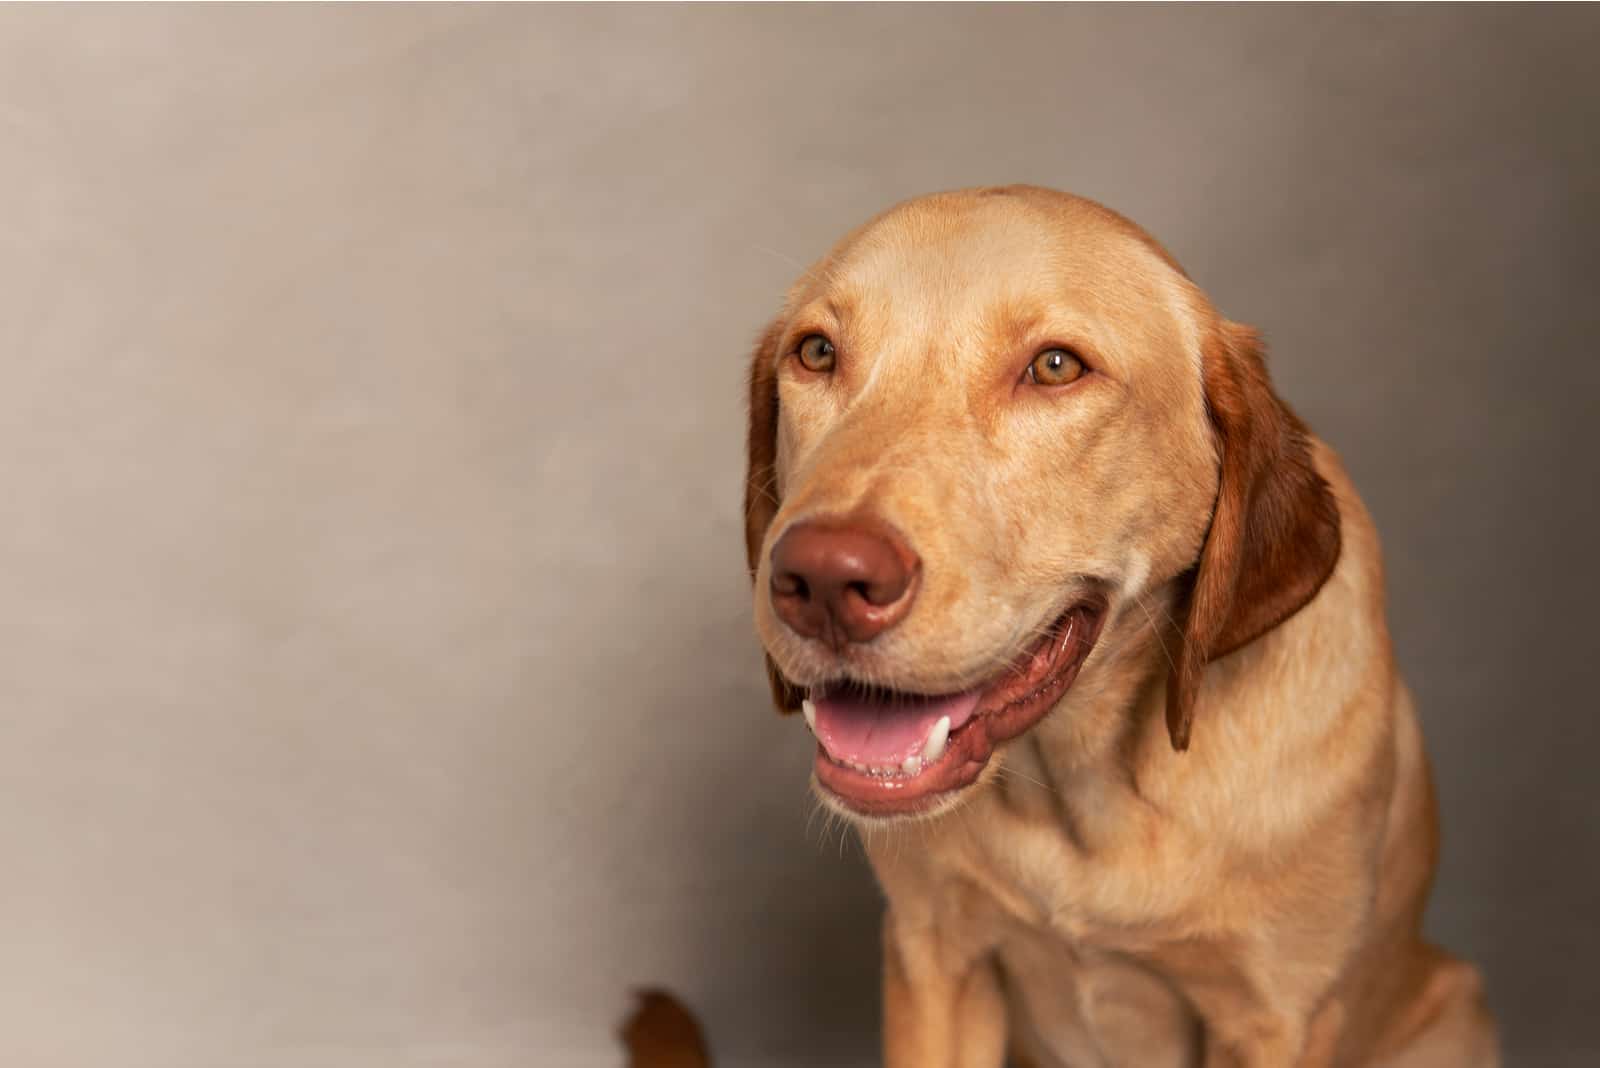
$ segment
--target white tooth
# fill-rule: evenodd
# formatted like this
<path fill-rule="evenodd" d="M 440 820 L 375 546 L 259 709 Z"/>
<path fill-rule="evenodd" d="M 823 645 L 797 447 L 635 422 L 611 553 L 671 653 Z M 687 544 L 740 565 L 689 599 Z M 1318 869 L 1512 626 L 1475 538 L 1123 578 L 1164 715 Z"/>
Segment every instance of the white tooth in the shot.
<path fill-rule="evenodd" d="M 816 732 L 816 711 L 814 703 L 807 697 L 802 703 L 802 711 L 806 724 L 813 734 Z"/>
<path fill-rule="evenodd" d="M 907 758 L 900 768 L 906 775 L 914 775 L 920 770 L 921 760 L 918 756 L 914 755 Z"/>
<path fill-rule="evenodd" d="M 928 737 L 921 755 L 922 759 L 930 763 L 938 760 L 945 750 L 950 728 L 950 717 L 946 715 L 941 717 L 932 730 Z"/>

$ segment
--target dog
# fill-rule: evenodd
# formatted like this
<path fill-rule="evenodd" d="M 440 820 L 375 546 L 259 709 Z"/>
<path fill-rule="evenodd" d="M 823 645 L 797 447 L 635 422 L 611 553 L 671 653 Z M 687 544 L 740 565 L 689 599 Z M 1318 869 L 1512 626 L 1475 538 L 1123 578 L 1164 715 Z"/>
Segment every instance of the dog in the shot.
<path fill-rule="evenodd" d="M 1138 226 L 1095 202 L 1044 188 L 1009 185 L 933 195 L 901 203 L 849 234 L 794 284 L 751 358 L 745 520 L 755 619 L 777 708 L 800 713 L 816 740 L 812 787 L 820 802 L 856 825 L 887 903 L 883 924 L 883 1059 L 892 1068 L 1033 1066 L 1364 1066 L 1480 1068 L 1500 1058 L 1478 971 L 1422 939 L 1419 925 L 1437 861 L 1436 803 L 1412 697 L 1397 672 L 1386 620 L 1377 532 L 1340 461 L 1272 390 L 1258 333 L 1223 318 L 1169 254 Z"/>

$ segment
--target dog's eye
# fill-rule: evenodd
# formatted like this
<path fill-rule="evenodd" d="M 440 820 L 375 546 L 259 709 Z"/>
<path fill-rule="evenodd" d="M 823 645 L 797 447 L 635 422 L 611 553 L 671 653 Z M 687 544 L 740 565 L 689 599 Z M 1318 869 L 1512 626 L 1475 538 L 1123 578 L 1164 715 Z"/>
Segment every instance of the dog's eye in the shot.
<path fill-rule="evenodd" d="M 1084 373 L 1085 368 L 1081 360 L 1067 349 L 1052 348 L 1039 353 L 1028 367 L 1026 377 L 1032 383 L 1044 386 L 1059 386 L 1071 383 Z"/>
<path fill-rule="evenodd" d="M 821 335 L 813 334 L 804 338 L 797 351 L 797 357 L 803 366 L 814 372 L 825 373 L 833 370 L 835 362 L 835 348 L 829 340 Z"/>

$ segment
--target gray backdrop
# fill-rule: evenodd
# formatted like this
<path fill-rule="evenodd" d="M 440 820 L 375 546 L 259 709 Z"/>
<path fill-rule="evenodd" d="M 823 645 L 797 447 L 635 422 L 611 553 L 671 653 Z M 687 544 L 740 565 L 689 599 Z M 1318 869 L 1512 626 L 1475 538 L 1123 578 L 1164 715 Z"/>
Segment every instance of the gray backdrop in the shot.
<path fill-rule="evenodd" d="M 1101 198 L 1150 227 L 1231 315 L 1267 330 L 1281 388 L 1347 459 L 1386 537 L 1395 637 L 1436 757 L 1447 839 L 1431 930 L 1485 966 L 1516 1066 L 1594 1064 L 1597 906 L 1595 629 L 1597 300 L 1595 9 L 598 8 L 36 9 L 0 9 L 0 797 L 0 1064 L 44 1068 L 617 1065 L 611 1029 L 633 983 L 665 981 L 701 1009 L 725 1064 L 869 1064 L 874 1058 L 876 897 L 855 849 L 807 824 L 805 734 L 770 715 L 749 620 L 739 532 L 743 356 L 796 268 L 869 213 L 917 192 L 997 181 L 1043 182 Z"/>

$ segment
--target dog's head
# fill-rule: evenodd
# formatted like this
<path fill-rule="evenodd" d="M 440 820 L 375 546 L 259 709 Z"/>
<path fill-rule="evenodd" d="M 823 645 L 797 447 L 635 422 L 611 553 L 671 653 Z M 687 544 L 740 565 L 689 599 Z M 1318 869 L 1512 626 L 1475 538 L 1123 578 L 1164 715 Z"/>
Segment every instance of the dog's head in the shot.
<path fill-rule="evenodd" d="M 758 626 L 778 707 L 803 711 L 818 740 L 815 783 L 827 802 L 859 816 L 938 812 L 984 775 L 999 747 L 1035 726 L 1110 657 L 1097 643 L 1121 619 L 1153 628 L 1167 682 L 1167 721 L 1174 747 L 1185 749 L 1203 665 L 1259 637 L 1310 600 L 1332 569 L 1339 551 L 1338 516 L 1329 491 L 1312 467 L 1302 426 L 1272 392 L 1254 332 L 1221 319 L 1167 253 L 1133 224 L 1094 203 L 1045 189 L 1010 187 L 929 196 L 898 206 L 847 237 L 797 283 L 755 349 L 750 376 L 746 534 Z"/>

